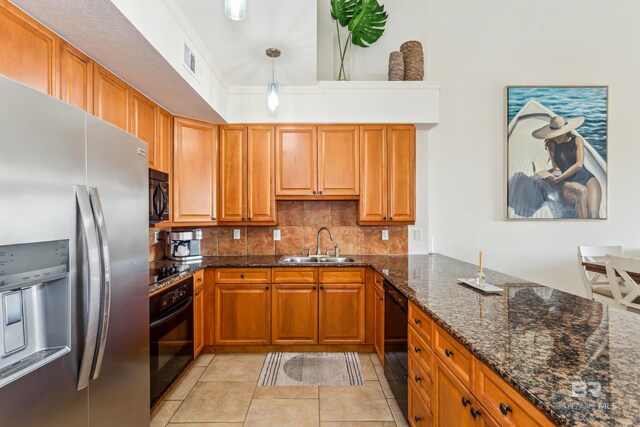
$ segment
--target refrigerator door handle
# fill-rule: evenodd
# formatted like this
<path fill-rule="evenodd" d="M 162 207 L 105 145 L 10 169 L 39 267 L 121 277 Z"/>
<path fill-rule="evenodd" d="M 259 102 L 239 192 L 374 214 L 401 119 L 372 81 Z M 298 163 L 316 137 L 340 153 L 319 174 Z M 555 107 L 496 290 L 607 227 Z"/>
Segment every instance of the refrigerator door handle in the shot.
<path fill-rule="evenodd" d="M 111 278 L 110 257 L 109 244 L 106 225 L 103 211 L 98 190 L 92 186 L 89 190 L 93 211 L 97 226 L 102 259 L 102 270 L 103 274 L 102 281 L 102 312 L 100 322 L 99 335 L 97 353 L 95 357 L 95 362 L 93 370 L 92 379 L 97 379 L 100 375 L 108 333 L 108 328 L 110 315 L 111 295 Z"/>
<path fill-rule="evenodd" d="M 76 196 L 84 238 L 87 250 L 88 266 L 88 289 L 87 320 L 84 347 L 80 367 L 77 389 L 82 390 L 88 386 L 95 354 L 99 321 L 100 295 L 101 279 L 100 252 L 97 232 L 88 191 L 85 185 L 76 185 Z"/>

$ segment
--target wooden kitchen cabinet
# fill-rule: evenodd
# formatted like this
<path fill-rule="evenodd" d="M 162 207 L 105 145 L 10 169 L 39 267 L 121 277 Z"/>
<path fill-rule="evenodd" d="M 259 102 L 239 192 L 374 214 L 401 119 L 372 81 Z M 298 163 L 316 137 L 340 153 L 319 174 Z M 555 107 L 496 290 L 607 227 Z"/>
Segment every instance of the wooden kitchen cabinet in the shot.
<path fill-rule="evenodd" d="M 150 167 L 166 173 L 171 175 L 171 167 L 173 144 L 173 116 L 167 111 L 159 107 L 156 110 L 156 124 L 155 139 L 153 151 L 153 158 L 149 155 Z"/>
<path fill-rule="evenodd" d="M 317 130 L 315 126 L 276 126 L 276 196 L 313 196 L 317 194 Z"/>
<path fill-rule="evenodd" d="M 173 185 L 173 223 L 183 223 L 191 225 L 216 225 L 216 191 L 217 127 L 211 124 L 181 117 L 175 117 L 174 122 Z"/>
<path fill-rule="evenodd" d="M 150 167 L 155 158 L 156 122 L 157 117 L 156 113 L 157 105 L 137 91 L 131 89 L 130 122 L 130 133 L 147 143 L 148 145 L 147 153 Z"/>
<path fill-rule="evenodd" d="M 93 113 L 93 71 L 94 63 L 88 56 L 65 41 L 61 41 L 60 60 L 60 99 L 65 102 L 82 109 L 91 114 Z"/>
<path fill-rule="evenodd" d="M 476 421 L 471 413 L 471 408 L 480 409 L 471 393 L 446 366 L 436 357 L 434 369 L 435 373 L 434 386 L 435 390 L 434 397 L 433 413 L 436 426 L 453 426 L 460 427 L 476 425 Z"/>
<path fill-rule="evenodd" d="M 317 131 L 318 143 L 318 168 L 317 189 L 319 195 L 328 196 L 353 196 L 358 195 L 360 190 L 359 179 L 360 160 L 359 155 L 359 127 L 350 125 L 334 125 L 330 126 L 319 126 Z"/>
<path fill-rule="evenodd" d="M 206 291 L 204 280 L 204 271 L 201 270 L 194 275 L 194 300 L 193 298 L 194 306 L 194 358 L 197 358 L 204 348 L 205 344 L 204 327 Z"/>
<path fill-rule="evenodd" d="M 365 344 L 365 283 L 321 283 L 319 295 L 319 344 Z"/>
<path fill-rule="evenodd" d="M 427 404 L 423 400 L 413 383 L 409 381 L 408 390 L 408 403 L 409 425 L 412 427 L 430 427 L 435 425 L 433 421 L 433 416 Z M 450 424 L 452 427 L 456 424 Z"/>
<path fill-rule="evenodd" d="M 215 343 L 219 345 L 265 345 L 270 343 L 270 319 L 271 315 L 270 292 L 270 284 L 262 284 L 236 283 L 238 284 L 216 283 L 215 304 Z"/>
<path fill-rule="evenodd" d="M 382 365 L 384 366 L 384 346 L 385 332 L 384 328 L 385 322 L 384 314 L 385 306 L 385 297 L 384 292 L 381 287 L 374 286 L 375 300 L 374 306 L 375 308 L 375 330 L 374 349 Z"/>
<path fill-rule="evenodd" d="M 380 126 L 361 126 L 360 131 L 360 184 L 359 223 L 363 225 L 384 225 L 390 222 L 404 224 L 415 223 L 415 129 L 413 125 Z"/>
<path fill-rule="evenodd" d="M 0 74 L 52 96 L 58 96 L 58 72 L 60 41 L 58 36 L 15 6 L 7 0 L 0 0 Z"/>
<path fill-rule="evenodd" d="M 129 122 L 130 122 L 129 112 L 130 108 L 131 88 L 123 81 L 98 64 L 94 64 L 94 94 L 93 99 L 94 103 L 93 110 L 94 115 L 126 131 L 130 130 Z"/>
<path fill-rule="evenodd" d="M 220 128 L 219 158 L 219 192 L 218 221 L 222 223 L 242 223 L 260 225 L 275 224 L 275 202 L 273 178 L 275 161 L 274 156 L 274 131 L 272 126 L 224 126 Z"/>
<path fill-rule="evenodd" d="M 318 344 L 318 285 L 314 283 L 300 283 L 282 284 L 273 284 L 272 295 L 272 315 L 271 319 L 272 325 L 272 344 Z"/>

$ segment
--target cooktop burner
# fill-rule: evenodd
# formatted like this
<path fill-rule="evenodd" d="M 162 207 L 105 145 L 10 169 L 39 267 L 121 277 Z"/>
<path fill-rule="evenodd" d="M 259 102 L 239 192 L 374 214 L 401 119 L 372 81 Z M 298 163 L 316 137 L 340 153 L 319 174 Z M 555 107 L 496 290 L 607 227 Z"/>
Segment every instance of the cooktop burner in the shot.
<path fill-rule="evenodd" d="M 149 284 L 152 285 L 158 282 L 179 274 L 190 269 L 190 266 L 186 264 L 180 264 L 168 261 L 157 261 L 151 264 L 149 274 Z"/>

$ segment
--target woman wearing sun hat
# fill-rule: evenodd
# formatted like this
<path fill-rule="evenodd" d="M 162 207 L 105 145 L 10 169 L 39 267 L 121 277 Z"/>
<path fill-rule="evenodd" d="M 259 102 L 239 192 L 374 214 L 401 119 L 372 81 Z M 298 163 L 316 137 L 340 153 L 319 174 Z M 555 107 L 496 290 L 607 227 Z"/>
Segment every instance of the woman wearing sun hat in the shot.
<path fill-rule="evenodd" d="M 561 116 L 556 116 L 551 119 L 549 124 L 533 132 L 532 137 L 545 141 L 545 146 L 549 154 L 553 167 L 551 171 L 552 176 L 545 178 L 548 183 L 562 185 L 563 197 L 566 202 L 575 206 L 578 218 L 598 218 L 601 203 L 602 191 L 600 184 L 593 174 L 584 167 L 584 140 L 571 132 L 584 124 L 585 118 L 582 116 L 571 119 L 566 119 Z"/>

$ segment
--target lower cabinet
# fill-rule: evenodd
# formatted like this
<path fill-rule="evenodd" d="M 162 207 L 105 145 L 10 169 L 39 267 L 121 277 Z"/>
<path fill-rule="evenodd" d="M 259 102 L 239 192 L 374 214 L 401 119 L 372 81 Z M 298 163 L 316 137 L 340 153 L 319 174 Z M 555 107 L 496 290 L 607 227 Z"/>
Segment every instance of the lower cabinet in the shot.
<path fill-rule="evenodd" d="M 376 285 L 374 286 L 375 298 L 374 310 L 375 312 L 375 328 L 374 347 L 380 361 L 384 365 L 384 346 L 385 332 L 384 328 L 385 322 L 385 300 L 384 291 L 377 284 L 378 278 L 376 278 Z"/>
<path fill-rule="evenodd" d="M 265 345 L 270 343 L 270 317 L 271 313 L 270 294 L 270 284 L 257 284 L 247 283 L 235 284 L 217 283 L 215 297 L 215 343 L 221 345 Z"/>
<path fill-rule="evenodd" d="M 413 427 L 430 427 L 434 425 L 433 416 L 427 405 L 423 400 L 413 383 L 409 383 L 408 390 L 409 395 L 408 400 L 409 424 Z"/>
<path fill-rule="evenodd" d="M 205 286 L 201 286 L 194 290 L 194 358 L 197 358 L 204 348 L 204 314 L 205 292 Z"/>
<path fill-rule="evenodd" d="M 434 413 L 436 426 L 454 426 L 458 427 L 471 426 L 476 426 L 476 417 L 473 416 L 471 410 L 479 411 L 480 409 L 469 391 L 450 371 L 436 356 L 434 371 L 435 369 L 435 396 L 433 409 Z"/>
<path fill-rule="evenodd" d="M 365 283 L 320 283 L 319 303 L 319 343 L 324 344 L 365 344 Z"/>
<path fill-rule="evenodd" d="M 317 284 L 303 283 L 299 284 L 274 284 L 272 291 L 272 344 L 316 344 L 318 340 L 318 297 Z"/>

